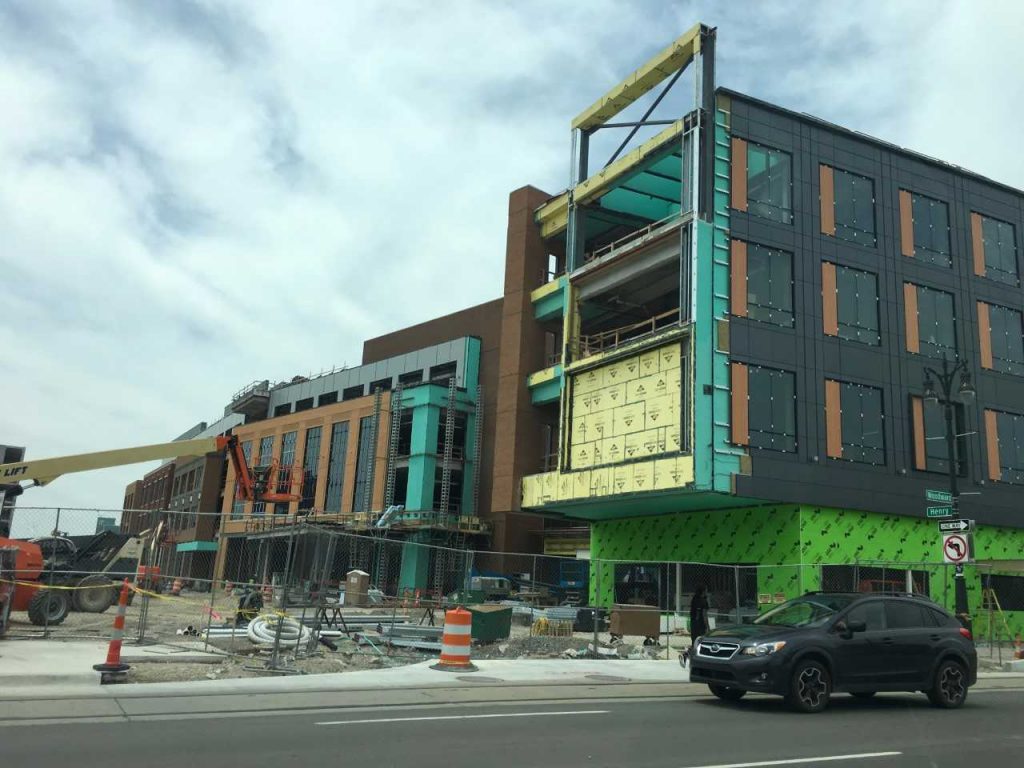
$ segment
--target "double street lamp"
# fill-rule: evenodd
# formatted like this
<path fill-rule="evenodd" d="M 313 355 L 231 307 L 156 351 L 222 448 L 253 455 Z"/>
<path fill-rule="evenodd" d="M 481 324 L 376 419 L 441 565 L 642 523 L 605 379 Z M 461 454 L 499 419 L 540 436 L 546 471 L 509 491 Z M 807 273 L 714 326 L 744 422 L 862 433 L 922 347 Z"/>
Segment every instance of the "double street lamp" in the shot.
<path fill-rule="evenodd" d="M 927 405 L 940 405 L 944 408 L 949 475 L 949 488 L 954 519 L 959 518 L 959 490 L 958 486 L 959 464 L 955 418 L 955 409 L 957 402 L 968 403 L 972 402 L 976 394 L 967 365 L 965 361 L 955 361 L 951 368 L 947 358 L 943 356 L 941 372 L 925 366 L 924 389 L 923 401 Z M 958 617 L 969 628 L 967 593 L 963 565 L 957 564 L 954 581 L 955 591 L 955 611 Z"/>

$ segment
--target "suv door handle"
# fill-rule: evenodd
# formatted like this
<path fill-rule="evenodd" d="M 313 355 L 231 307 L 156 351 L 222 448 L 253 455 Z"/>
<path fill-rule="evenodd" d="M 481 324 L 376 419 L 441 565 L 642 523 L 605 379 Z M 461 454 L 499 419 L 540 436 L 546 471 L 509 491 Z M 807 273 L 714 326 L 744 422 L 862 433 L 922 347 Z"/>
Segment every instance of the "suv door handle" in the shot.
<path fill-rule="evenodd" d="M 889 637 L 886 637 L 882 638 L 882 643 L 886 645 L 892 645 L 893 643 L 893 638 Z"/>
<path fill-rule="evenodd" d="M 941 636 L 938 634 L 931 634 L 930 637 L 931 641 L 935 642 L 939 642 L 941 640 Z"/>

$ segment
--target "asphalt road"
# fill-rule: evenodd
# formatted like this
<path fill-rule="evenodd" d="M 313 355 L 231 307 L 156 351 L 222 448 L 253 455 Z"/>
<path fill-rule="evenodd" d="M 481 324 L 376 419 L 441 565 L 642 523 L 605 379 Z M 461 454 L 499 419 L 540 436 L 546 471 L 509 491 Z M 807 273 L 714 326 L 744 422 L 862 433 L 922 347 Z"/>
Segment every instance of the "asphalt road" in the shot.
<path fill-rule="evenodd" d="M 814 716 L 790 713 L 777 698 L 753 697 L 728 705 L 709 697 L 666 697 L 632 700 L 590 698 L 533 704 L 529 702 L 302 710 L 270 715 L 261 712 L 147 716 L 104 722 L 74 722 L 73 717 L 47 724 L 0 723 L 0 752 L 6 765 L 38 768 L 131 765 L 262 768 L 310 765 L 390 767 L 570 768 L 604 766 L 619 768 L 732 768 L 772 765 L 931 768 L 1016 766 L 1024 753 L 1024 690 L 974 690 L 962 710 L 942 711 L 931 708 L 923 695 L 885 695 L 866 702 L 837 694 L 829 711 Z"/>

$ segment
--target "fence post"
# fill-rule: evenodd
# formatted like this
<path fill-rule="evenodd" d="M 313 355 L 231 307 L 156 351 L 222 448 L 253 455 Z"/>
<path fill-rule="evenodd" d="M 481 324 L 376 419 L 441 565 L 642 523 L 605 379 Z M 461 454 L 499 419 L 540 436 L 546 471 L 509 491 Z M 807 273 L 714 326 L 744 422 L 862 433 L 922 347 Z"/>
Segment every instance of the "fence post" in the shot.
<path fill-rule="evenodd" d="M 595 562 L 595 598 L 593 610 L 593 652 L 595 660 L 601 657 L 598 652 L 599 644 L 599 614 L 601 602 L 600 600 L 601 578 L 601 559 Z"/>
<path fill-rule="evenodd" d="M 735 607 L 736 624 L 741 624 L 740 613 L 740 581 L 739 570 L 740 566 L 736 565 L 734 567 Z"/>

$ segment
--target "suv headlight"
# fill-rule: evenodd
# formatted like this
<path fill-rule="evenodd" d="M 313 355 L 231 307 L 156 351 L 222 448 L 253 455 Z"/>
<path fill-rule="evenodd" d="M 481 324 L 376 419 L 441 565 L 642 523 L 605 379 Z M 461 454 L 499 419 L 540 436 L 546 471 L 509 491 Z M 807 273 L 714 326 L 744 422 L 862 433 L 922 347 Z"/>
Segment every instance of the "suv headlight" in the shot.
<path fill-rule="evenodd" d="M 751 646 L 745 647 L 741 650 L 741 655 L 762 656 L 774 653 L 780 650 L 786 645 L 786 641 L 777 641 L 779 642 L 762 643 Z"/>

